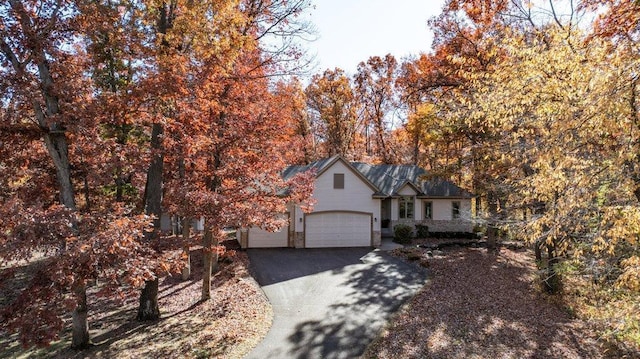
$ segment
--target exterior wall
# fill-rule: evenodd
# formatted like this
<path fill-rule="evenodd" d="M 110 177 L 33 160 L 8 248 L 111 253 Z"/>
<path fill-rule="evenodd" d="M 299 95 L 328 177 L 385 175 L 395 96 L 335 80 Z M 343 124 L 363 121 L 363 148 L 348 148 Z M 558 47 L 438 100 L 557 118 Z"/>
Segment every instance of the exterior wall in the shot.
<path fill-rule="evenodd" d="M 410 226 L 414 225 L 417 218 L 422 218 L 422 209 L 419 208 L 419 200 L 415 197 L 417 193 L 411 186 L 405 184 L 398 192 L 399 195 L 406 196 L 414 196 L 414 202 L 413 219 L 400 219 L 399 204 L 400 202 L 398 198 L 392 198 L 391 203 L 391 214 L 392 212 L 390 228 L 393 234 L 393 228 L 398 224 L 406 224 Z"/>
<path fill-rule="evenodd" d="M 398 219 L 398 201 L 394 198 L 395 214 L 391 223 L 391 228 L 396 225 L 401 223 L 413 226 L 416 224 L 423 224 L 429 226 L 429 231 L 438 232 L 472 232 L 474 224 L 473 218 L 471 214 L 472 206 L 472 201 L 469 199 L 455 199 L 457 198 L 447 199 L 437 198 L 435 199 L 416 199 L 415 220 Z M 452 201 L 460 201 L 460 219 L 452 219 Z M 424 219 L 424 202 L 432 202 L 432 219 Z"/>
<path fill-rule="evenodd" d="M 381 243 L 382 235 L 381 231 L 373 231 L 372 246 L 376 248 L 380 247 Z"/>
<path fill-rule="evenodd" d="M 397 193 L 403 196 L 414 196 L 414 220 L 423 218 L 423 210 L 420 204 L 420 200 L 415 197 L 417 193 L 411 186 L 407 185 L 401 188 Z M 399 202 L 396 198 L 396 217 L 392 218 L 403 222 L 411 222 L 411 220 L 406 219 L 400 220 L 399 217 L 399 209 L 398 204 Z"/>
<path fill-rule="evenodd" d="M 274 247 L 268 243 L 274 241 L 285 242 L 284 246 L 278 245 L 276 247 L 293 247 L 293 235 L 294 223 L 293 210 L 298 206 L 287 205 L 287 213 L 279 214 L 283 219 L 287 219 L 288 223 L 278 231 L 274 232 L 267 232 L 259 227 L 241 228 L 236 231 L 236 238 L 242 249 L 251 248 Z M 265 246 L 256 246 L 256 243 L 260 243 L 261 241 L 265 241 Z"/>
<path fill-rule="evenodd" d="M 204 231 L 204 218 L 201 218 L 193 223 L 192 224 L 192 229 L 194 229 L 196 231 Z"/>
<path fill-rule="evenodd" d="M 474 224 L 470 221 L 462 219 L 456 220 L 424 220 L 420 221 L 420 224 L 427 225 L 430 232 L 472 232 Z"/>
<path fill-rule="evenodd" d="M 381 219 L 380 214 L 381 206 L 380 199 L 372 198 L 374 190 L 341 161 L 337 161 L 316 179 L 313 193 L 313 197 L 316 201 L 313 212 L 324 211 L 341 210 L 371 213 L 374 219 L 373 226 L 373 232 L 379 232 Z M 344 189 L 333 189 L 333 176 L 336 172 L 344 174 Z M 298 230 L 299 220 L 296 223 L 296 232 L 304 231 L 304 229 Z"/>
<path fill-rule="evenodd" d="M 391 201 L 391 223 L 390 228 L 393 228 L 394 222 L 394 221 L 397 222 L 399 215 L 399 202 L 397 198 L 392 198 Z"/>
<path fill-rule="evenodd" d="M 171 216 L 167 214 L 163 213 L 160 218 L 160 229 L 163 231 L 172 231 L 181 232 L 181 230 L 178 226 L 177 216 Z M 191 229 L 194 231 L 204 231 L 204 218 L 200 218 L 200 219 L 196 221 L 192 220 L 191 225 Z"/>
<path fill-rule="evenodd" d="M 448 221 L 452 220 L 452 202 L 456 201 L 460 203 L 460 219 L 468 221 L 472 221 L 471 208 L 471 199 L 421 199 L 421 205 L 424 209 L 424 202 L 432 202 L 432 207 L 433 215 L 432 220 L 437 221 L 441 221 L 445 220 Z"/>
<path fill-rule="evenodd" d="M 305 239 L 304 234 L 304 232 L 296 232 L 294 236 L 294 248 L 304 248 Z"/>
<path fill-rule="evenodd" d="M 409 185 L 408 184 L 404 186 L 398 191 L 398 194 L 405 196 L 414 196 L 417 194 L 415 190 Z"/>
<path fill-rule="evenodd" d="M 293 220 L 292 227 L 293 234 L 290 238 L 291 240 L 290 246 L 296 248 L 304 248 L 304 219 L 305 215 L 301 208 L 297 204 L 292 212 L 292 222 Z"/>
<path fill-rule="evenodd" d="M 161 231 L 172 231 L 173 227 L 173 225 L 172 216 L 163 213 L 160 217 L 160 227 Z"/>
<path fill-rule="evenodd" d="M 471 213 L 471 199 L 454 199 L 422 199 L 420 204 L 423 209 L 424 207 L 424 202 L 432 202 L 432 219 L 425 219 L 422 217 L 419 223 L 429 226 L 429 230 L 435 232 L 471 232 L 473 229 L 473 219 Z M 452 202 L 455 201 L 460 202 L 460 219 L 452 219 Z"/>
<path fill-rule="evenodd" d="M 248 230 L 245 228 L 241 228 L 236 231 L 236 238 L 241 247 L 241 248 L 245 249 L 248 248 Z"/>
<path fill-rule="evenodd" d="M 304 213 L 300 207 L 296 205 L 294 209 L 293 215 L 292 217 L 294 228 L 294 232 L 298 233 L 303 232 L 304 232 L 304 218 L 305 214 Z"/>

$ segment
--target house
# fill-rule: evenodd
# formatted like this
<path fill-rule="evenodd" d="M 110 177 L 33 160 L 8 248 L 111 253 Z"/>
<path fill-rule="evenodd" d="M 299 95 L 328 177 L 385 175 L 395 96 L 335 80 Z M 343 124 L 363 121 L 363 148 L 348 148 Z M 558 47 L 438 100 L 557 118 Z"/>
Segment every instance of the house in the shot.
<path fill-rule="evenodd" d="M 302 248 L 379 246 L 383 235 L 391 236 L 395 225 L 401 223 L 412 225 L 421 224 L 429 226 L 429 231 L 448 232 L 471 232 L 473 227 L 471 212 L 473 195 L 449 181 L 441 180 L 424 180 L 425 170 L 413 165 L 375 165 L 347 161 L 338 155 L 303 166 L 289 166 L 282 175 L 287 179 L 301 172 L 314 170 L 316 174 L 313 196 L 316 202 L 311 213 L 305 213 L 295 204 L 290 205 L 287 213 L 283 214 L 289 221 L 289 225 L 276 232 L 271 232 L 258 228 L 242 229 L 238 231 L 238 240 L 243 248 L 276 247 L 289 247 Z"/>
<path fill-rule="evenodd" d="M 182 221 L 180 216 L 172 215 L 162 212 L 160 219 L 160 229 L 165 232 L 182 233 Z M 191 230 L 200 232 L 204 230 L 204 218 L 201 218 L 196 221 L 191 220 Z"/>

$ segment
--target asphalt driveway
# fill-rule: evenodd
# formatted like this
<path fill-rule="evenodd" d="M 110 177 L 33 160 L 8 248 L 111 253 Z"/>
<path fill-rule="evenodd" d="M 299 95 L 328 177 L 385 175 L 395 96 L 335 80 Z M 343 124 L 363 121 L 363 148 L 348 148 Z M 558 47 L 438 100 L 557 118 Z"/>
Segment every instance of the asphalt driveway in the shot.
<path fill-rule="evenodd" d="M 360 356 L 371 341 L 377 335 L 391 315 L 426 282 L 426 272 L 399 260 L 382 251 L 365 248 L 341 248 L 337 249 L 252 249 L 248 250 L 253 272 L 273 306 L 274 318 L 272 327 L 264 340 L 246 358 L 352 358 Z"/>

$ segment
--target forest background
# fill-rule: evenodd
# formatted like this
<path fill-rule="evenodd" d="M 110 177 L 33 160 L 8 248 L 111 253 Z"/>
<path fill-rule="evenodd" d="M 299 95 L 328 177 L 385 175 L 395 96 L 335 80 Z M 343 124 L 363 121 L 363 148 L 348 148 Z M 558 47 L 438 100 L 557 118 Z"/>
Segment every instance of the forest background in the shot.
<path fill-rule="evenodd" d="M 640 289 L 640 102 L 639 98 L 640 6 L 638 0 L 518 1 L 446 0 L 441 14 L 428 22 L 434 32 L 433 46 L 415 57 L 399 60 L 390 55 L 364 58 L 352 75 L 338 68 L 316 73 L 304 82 L 299 76 L 309 75 L 304 39 L 314 30 L 300 15 L 313 4 L 305 0 L 212 0 L 196 2 L 185 0 L 9 0 L 0 4 L 0 254 L 3 280 L 13 276 L 11 264 L 39 254 L 47 258 L 40 271 L 2 315 L 3 330 L 19 331 L 25 344 L 46 345 L 62 331 L 65 315 L 71 311 L 74 348 L 89 344 L 87 289 L 100 284 L 98 295 L 121 297 L 140 295 L 139 320 L 158 318 L 158 280 L 172 272 L 189 271 L 188 252 L 194 241 L 188 232 L 168 242 L 158 232 L 161 214 L 178 216 L 184 224 L 204 217 L 205 230 L 201 240 L 205 255 L 202 300 L 210 298 L 211 271 L 217 264 L 217 243 L 224 238 L 224 229 L 259 224 L 272 230 L 283 224 L 276 216 L 291 202 L 310 204 L 311 173 L 284 182 L 279 174 L 286 165 L 307 163 L 336 153 L 358 162 L 418 164 L 435 176 L 449 178 L 477 195 L 477 223 L 493 247 L 506 238 L 533 245 L 544 288 L 551 293 L 581 291 L 586 314 L 600 313 L 603 330 L 611 339 L 640 344 L 638 293 Z"/>

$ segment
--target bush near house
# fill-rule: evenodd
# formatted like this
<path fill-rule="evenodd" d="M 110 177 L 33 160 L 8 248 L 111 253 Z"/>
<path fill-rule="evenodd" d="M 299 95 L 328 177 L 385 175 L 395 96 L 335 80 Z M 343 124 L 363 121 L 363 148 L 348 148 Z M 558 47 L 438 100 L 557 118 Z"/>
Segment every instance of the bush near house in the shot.
<path fill-rule="evenodd" d="M 466 232 L 429 232 L 429 237 L 433 238 L 446 239 L 476 239 L 478 238 L 476 233 Z"/>
<path fill-rule="evenodd" d="M 429 228 L 427 225 L 417 224 L 416 225 L 416 237 L 419 238 L 427 238 L 429 235 Z"/>
<path fill-rule="evenodd" d="M 408 244 L 410 243 L 412 238 L 413 238 L 413 229 L 411 226 L 404 224 L 399 224 L 394 226 L 394 241 L 401 244 Z"/>

